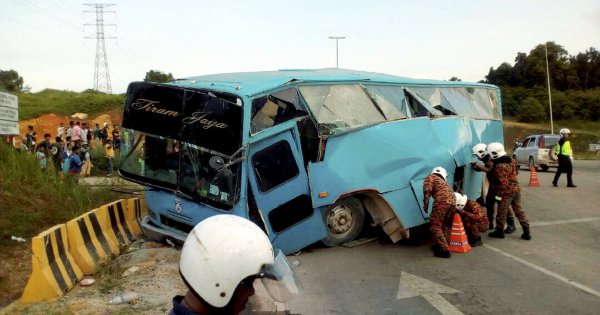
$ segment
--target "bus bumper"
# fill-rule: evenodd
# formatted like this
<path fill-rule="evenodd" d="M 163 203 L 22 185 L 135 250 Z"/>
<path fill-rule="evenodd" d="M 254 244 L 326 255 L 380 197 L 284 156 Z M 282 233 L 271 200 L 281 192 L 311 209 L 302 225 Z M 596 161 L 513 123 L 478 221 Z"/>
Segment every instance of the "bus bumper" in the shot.
<path fill-rule="evenodd" d="M 153 222 L 149 216 L 145 216 L 142 220 L 141 225 L 143 231 L 147 238 L 153 240 L 158 241 L 162 241 L 166 239 L 176 240 L 182 243 L 186 240 L 188 234 L 180 233 L 164 229 L 158 226 Z"/>

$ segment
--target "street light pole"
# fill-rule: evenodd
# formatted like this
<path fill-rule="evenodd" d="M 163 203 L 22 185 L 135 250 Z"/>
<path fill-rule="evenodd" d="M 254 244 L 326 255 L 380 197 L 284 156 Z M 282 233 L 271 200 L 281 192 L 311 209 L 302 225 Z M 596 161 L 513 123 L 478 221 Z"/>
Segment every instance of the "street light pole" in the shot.
<path fill-rule="evenodd" d="M 329 36 L 329 39 L 335 39 L 336 43 L 336 68 L 339 68 L 339 53 L 338 42 L 340 39 L 344 39 L 347 37 L 343 36 Z"/>
<path fill-rule="evenodd" d="M 549 70 L 548 59 L 547 42 L 545 45 L 546 71 L 547 69 L 547 85 L 548 89 L 549 107 L 550 119 L 551 127 L 551 134 L 554 134 L 553 129 L 553 123 L 552 104 L 550 82 Z"/>

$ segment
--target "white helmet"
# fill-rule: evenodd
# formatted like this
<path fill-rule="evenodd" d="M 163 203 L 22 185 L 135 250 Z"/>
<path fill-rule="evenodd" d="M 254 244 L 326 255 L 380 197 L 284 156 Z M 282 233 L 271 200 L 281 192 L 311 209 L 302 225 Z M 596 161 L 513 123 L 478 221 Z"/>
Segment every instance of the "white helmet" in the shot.
<path fill-rule="evenodd" d="M 571 134 L 571 131 L 567 128 L 562 128 L 559 133 L 562 137 L 565 134 Z"/>
<path fill-rule="evenodd" d="M 495 142 L 494 143 L 490 143 L 487 147 L 487 151 L 490 156 L 492 159 L 496 159 L 506 155 L 506 153 L 504 147 L 501 143 Z"/>
<path fill-rule="evenodd" d="M 463 210 L 466 205 L 468 199 L 466 195 L 461 194 L 457 192 L 454 192 L 455 198 L 455 205 L 457 209 L 462 210 Z"/>
<path fill-rule="evenodd" d="M 238 285 L 245 279 L 252 276 L 263 278 L 263 283 L 273 298 L 279 301 L 289 297 L 275 296 L 267 285 L 264 280 L 273 282 L 293 280 L 294 284 L 288 286 L 290 296 L 299 292 L 299 284 L 284 255 L 280 251 L 276 257 L 268 237 L 258 226 L 246 219 L 234 215 L 224 214 L 210 217 L 200 222 L 189 234 L 182 248 L 180 260 L 180 272 L 190 289 L 211 305 L 218 308 L 226 306 L 230 301 Z"/>
<path fill-rule="evenodd" d="M 431 173 L 432 174 L 439 174 L 443 177 L 444 181 L 447 177 L 447 171 L 442 167 L 439 166 L 434 168 L 433 169 Z"/>
<path fill-rule="evenodd" d="M 476 155 L 477 157 L 481 159 L 487 155 L 488 154 L 486 150 L 487 150 L 487 148 L 486 144 L 482 143 L 480 143 L 473 146 L 472 150 L 472 154 Z"/>

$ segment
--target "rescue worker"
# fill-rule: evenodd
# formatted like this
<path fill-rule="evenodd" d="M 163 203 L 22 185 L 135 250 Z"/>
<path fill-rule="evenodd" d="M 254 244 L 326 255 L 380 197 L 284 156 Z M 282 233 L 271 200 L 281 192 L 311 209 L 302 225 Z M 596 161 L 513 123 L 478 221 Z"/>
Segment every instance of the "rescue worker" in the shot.
<path fill-rule="evenodd" d="M 496 229 L 487 235 L 496 238 L 505 238 L 504 226 L 508 209 L 511 206 L 523 229 L 522 239 L 527 240 L 531 240 L 530 228 L 525 214 L 521 206 L 521 198 L 520 187 L 517 179 L 518 169 L 516 160 L 506 155 L 503 145 L 497 142 L 488 144 L 487 150 L 494 164 L 491 174 L 494 179 L 500 182 L 498 193 L 500 199 L 496 219 Z"/>
<path fill-rule="evenodd" d="M 424 196 L 424 209 L 427 214 L 428 211 L 429 200 L 432 196 L 434 201 L 430 218 L 430 230 L 434 237 L 436 243 L 432 248 L 435 257 L 450 258 L 450 253 L 447 240 L 445 234 L 447 228 L 447 224 L 454 214 L 455 202 L 455 197 L 451 187 L 446 183 L 447 171 L 441 167 L 435 167 L 427 178 L 425 178 L 423 186 Z"/>
<path fill-rule="evenodd" d="M 552 183 L 554 187 L 558 187 L 558 180 L 563 172 L 567 174 L 567 187 L 577 187 L 573 182 L 572 178 L 572 174 L 573 170 L 572 165 L 573 153 L 571 147 L 570 141 L 568 139 L 571 132 L 568 128 L 564 128 L 559 131 L 561 138 L 555 148 L 555 152 L 557 153 L 558 157 L 558 168 L 555 175 Z"/>
<path fill-rule="evenodd" d="M 469 244 L 473 247 L 483 245 L 480 234 L 480 232 L 485 232 L 488 227 L 488 218 L 482 207 L 476 202 L 468 199 L 466 195 L 455 192 L 456 206 L 457 212 L 460 216 L 465 228 L 468 238 Z"/>
<path fill-rule="evenodd" d="M 190 314 L 238 314 L 244 310 L 249 297 L 254 294 L 253 282 L 257 279 L 261 279 L 271 297 L 280 302 L 287 301 L 300 292 L 300 285 L 285 256 L 281 251 L 275 252 L 267 236 L 257 225 L 246 219 L 234 215 L 224 214 L 210 217 L 199 223 L 189 234 L 182 248 L 180 259 L 180 274 L 188 289 L 186 296 L 177 296 L 173 298 L 173 308 L 169 315 Z"/>
<path fill-rule="evenodd" d="M 498 198 L 497 194 L 500 184 L 497 179 L 491 176 L 491 171 L 494 165 L 490 158 L 489 154 L 487 152 L 487 145 L 483 143 L 480 143 L 472 147 L 472 152 L 483 164 L 472 162 L 470 164 L 477 172 L 485 172 L 488 184 L 488 190 L 485 199 L 485 204 L 489 225 L 488 229 L 493 231 L 494 227 L 493 223 L 494 217 L 494 207 L 498 202 L 497 198 Z M 503 233 L 507 234 L 513 234 L 516 230 L 513 212 L 508 209 L 507 216 L 507 226 Z"/>

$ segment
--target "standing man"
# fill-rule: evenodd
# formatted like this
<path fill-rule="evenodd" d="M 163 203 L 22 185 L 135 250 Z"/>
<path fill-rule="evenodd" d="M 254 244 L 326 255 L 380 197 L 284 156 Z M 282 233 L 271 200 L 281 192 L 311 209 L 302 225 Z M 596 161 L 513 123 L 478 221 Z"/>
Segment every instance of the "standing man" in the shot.
<path fill-rule="evenodd" d="M 56 172 L 60 173 L 61 171 L 61 158 L 62 148 L 61 141 L 62 143 L 61 137 L 57 136 L 55 139 L 55 143 L 52 144 L 50 148 L 50 156 L 51 154 L 53 164 Z"/>
<path fill-rule="evenodd" d="M 111 139 L 107 139 L 106 141 L 105 148 L 105 156 L 107 164 L 107 171 L 106 175 L 107 177 L 111 177 L 112 176 L 113 168 L 113 164 L 115 156 L 114 150 Z"/>
<path fill-rule="evenodd" d="M 284 255 L 279 251 L 274 250 L 267 235 L 257 225 L 246 219 L 233 215 L 223 214 L 210 217 L 202 221 L 189 233 L 181 251 L 179 266 L 180 274 L 188 290 L 185 296 L 174 296 L 173 307 L 169 315 L 194 315 L 227 314 L 236 315 L 245 309 L 249 297 L 255 294 L 253 284 L 255 280 L 260 279 L 271 297 L 278 302 L 286 302 L 301 292 L 300 283 Z"/>
<path fill-rule="evenodd" d="M 60 137 L 62 142 L 63 137 L 64 139 L 65 137 L 65 127 L 63 122 L 61 122 L 59 127 L 57 129 L 57 137 Z"/>
<path fill-rule="evenodd" d="M 434 202 L 430 218 L 430 230 L 434 237 L 437 244 L 432 247 L 433 252 L 435 257 L 448 258 L 451 256 L 445 234 L 447 228 L 446 224 L 454 213 L 455 203 L 455 197 L 451 187 L 446 183 L 447 171 L 441 167 L 435 167 L 427 178 L 425 178 L 423 186 L 424 196 L 424 210 L 427 214 L 430 196 L 434 198 Z"/>
<path fill-rule="evenodd" d="M 561 138 L 558 143 L 555 150 L 558 156 L 558 168 L 555 175 L 552 183 L 554 187 L 558 187 L 558 180 L 563 172 L 567 174 L 567 187 L 578 187 L 573 183 L 572 176 L 573 169 L 572 166 L 573 153 L 572 151 L 570 142 L 568 139 L 571 132 L 568 128 L 564 128 L 559 131 Z"/>
<path fill-rule="evenodd" d="M 498 238 L 505 238 L 504 227 L 508 208 L 512 206 L 513 210 L 523 229 L 522 239 L 527 240 L 531 240 L 529 224 L 525 214 L 521 206 L 521 198 L 520 187 L 517 178 L 517 174 L 518 170 L 516 161 L 507 155 L 502 144 L 496 142 L 488 145 L 487 150 L 494 164 L 492 171 L 492 176 L 500 182 L 500 186 L 498 192 L 498 197 L 501 198 L 498 208 L 498 212 L 496 218 L 496 227 L 494 231 L 488 234 L 489 237 Z"/>
<path fill-rule="evenodd" d="M 72 139 L 74 143 L 76 146 L 80 146 L 82 141 L 82 130 L 80 124 L 81 124 L 78 120 L 75 125 L 72 129 Z"/>
<path fill-rule="evenodd" d="M 475 162 L 470 163 L 475 170 L 479 172 L 485 172 L 488 185 L 488 190 L 485 199 L 485 205 L 487 212 L 487 216 L 489 224 L 489 231 L 494 229 L 493 221 L 494 219 L 494 208 L 498 200 L 498 191 L 500 187 L 500 183 L 497 178 L 493 177 L 491 172 L 493 168 L 494 164 L 491 160 L 489 155 L 487 152 L 487 146 L 483 143 L 479 143 L 472 148 L 472 153 L 484 164 L 479 164 Z M 503 233 L 507 234 L 513 234 L 516 230 L 514 216 L 510 208 L 507 213 L 507 226 Z"/>

